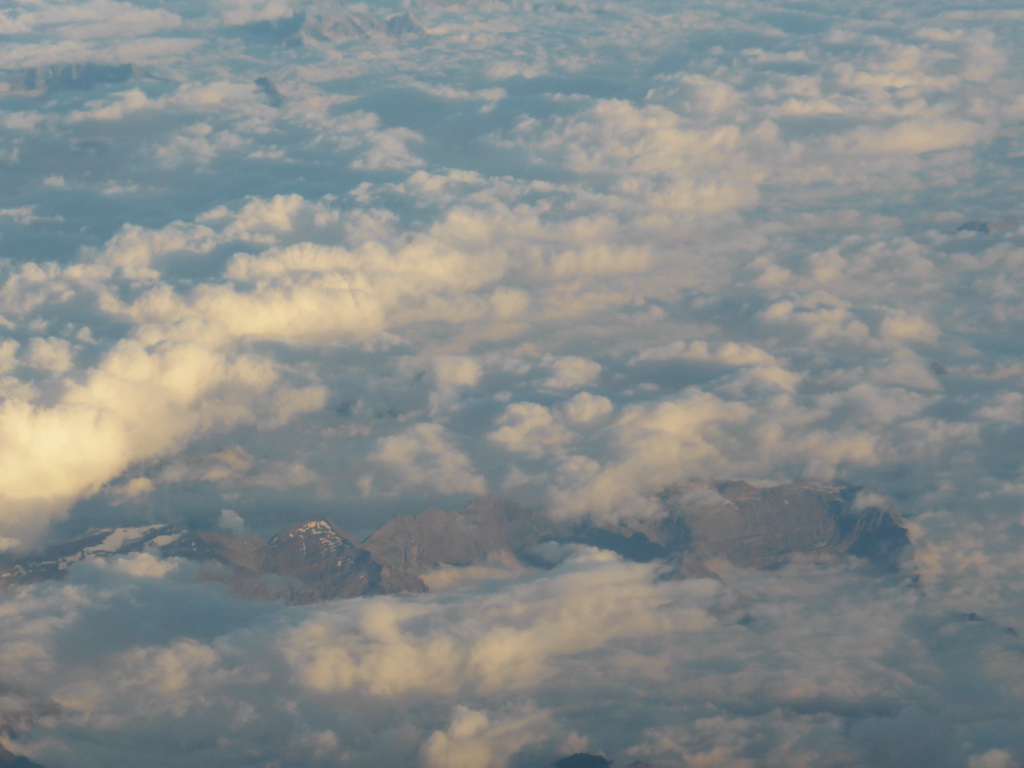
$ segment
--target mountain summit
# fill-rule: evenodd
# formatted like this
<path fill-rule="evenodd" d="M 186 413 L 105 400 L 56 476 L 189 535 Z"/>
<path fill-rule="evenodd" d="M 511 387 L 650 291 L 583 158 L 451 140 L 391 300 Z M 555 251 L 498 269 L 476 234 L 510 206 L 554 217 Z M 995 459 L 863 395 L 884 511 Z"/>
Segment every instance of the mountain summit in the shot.
<path fill-rule="evenodd" d="M 664 560 L 681 576 L 711 576 L 704 562 L 723 557 L 740 566 L 759 568 L 776 566 L 796 557 L 822 560 L 850 554 L 885 570 L 896 569 L 910 540 L 897 512 L 866 504 L 856 488 L 839 484 L 793 483 L 772 488 L 758 488 L 743 482 L 672 485 L 658 496 L 662 513 L 651 520 L 614 525 L 582 521 L 556 521 L 544 513 L 491 497 L 476 500 L 458 512 L 429 509 L 415 516 L 394 516 L 361 543 L 328 519 L 311 519 L 280 532 L 265 543 L 257 537 L 240 537 L 170 525 L 95 530 L 75 539 L 47 548 L 34 557 L 0 563 L 0 584 L 18 584 L 63 577 L 74 563 L 146 551 L 165 557 L 181 557 L 211 564 L 207 577 L 226 582 L 243 595 L 302 603 L 369 595 L 426 592 L 423 576 L 441 567 L 471 565 L 498 556 L 542 566 L 537 547 L 546 543 L 587 545 L 613 551 L 626 559 L 638 561 Z"/>

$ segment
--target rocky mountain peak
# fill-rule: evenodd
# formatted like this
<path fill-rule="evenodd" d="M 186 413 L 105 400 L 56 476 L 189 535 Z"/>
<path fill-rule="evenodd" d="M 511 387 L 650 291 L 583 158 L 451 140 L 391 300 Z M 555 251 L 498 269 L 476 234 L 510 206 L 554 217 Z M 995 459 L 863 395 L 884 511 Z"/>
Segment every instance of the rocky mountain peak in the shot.
<path fill-rule="evenodd" d="M 355 543 L 353 538 L 342 529 L 332 522 L 323 518 L 309 520 L 286 529 L 275 535 L 269 542 L 268 546 L 282 545 L 286 543 L 297 542 L 304 544 L 308 542 L 318 542 L 339 545 L 343 542 L 350 543 Z"/>
<path fill-rule="evenodd" d="M 496 497 L 479 498 L 460 511 L 427 510 L 417 515 L 394 516 L 361 543 L 328 519 L 310 519 L 278 533 L 265 543 L 258 537 L 245 538 L 169 525 L 98 529 L 19 561 L 0 559 L 0 584 L 16 584 L 63 577 L 69 567 L 78 561 L 143 552 L 221 564 L 209 577 L 227 582 L 242 594 L 301 603 L 366 595 L 427 591 L 422 577 L 440 567 L 475 565 L 493 557 L 516 558 L 535 567 L 548 567 L 537 556 L 537 546 L 549 542 L 586 545 L 612 551 L 630 561 L 666 560 L 678 577 L 714 575 L 702 564 L 721 557 L 743 567 L 773 567 L 796 557 L 822 559 L 850 554 L 888 570 L 897 569 L 910 540 L 897 512 L 863 503 L 860 490 L 848 485 L 800 482 L 766 488 L 742 482 L 683 483 L 666 488 L 656 497 L 664 514 L 649 521 L 606 524 L 590 521 L 558 522 L 540 510 L 531 510 Z"/>
<path fill-rule="evenodd" d="M 13 753 L 0 743 L 0 768 L 43 768 L 39 764 L 34 762 L 23 756 L 17 755 Z"/>
<path fill-rule="evenodd" d="M 14 89 L 31 92 L 42 92 L 60 90 L 87 90 L 100 85 L 121 83 L 147 77 L 146 70 L 141 66 L 129 63 L 119 64 L 108 64 L 92 62 L 76 62 L 45 65 L 13 71 L 8 75 Z"/>
<path fill-rule="evenodd" d="M 276 572 L 298 573 L 312 570 L 317 571 L 339 566 L 352 559 L 361 548 L 353 538 L 332 522 L 322 519 L 314 519 L 302 523 L 278 533 L 267 543 L 264 554 L 264 564 Z"/>

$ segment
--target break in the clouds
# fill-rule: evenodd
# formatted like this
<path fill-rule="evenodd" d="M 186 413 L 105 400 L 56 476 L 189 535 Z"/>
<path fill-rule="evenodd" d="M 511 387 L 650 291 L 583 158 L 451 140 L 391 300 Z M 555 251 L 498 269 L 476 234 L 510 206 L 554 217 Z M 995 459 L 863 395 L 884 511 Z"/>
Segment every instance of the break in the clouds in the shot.
<path fill-rule="evenodd" d="M 460 507 L 473 496 L 504 494 L 565 521 L 638 524 L 658 513 L 657 493 L 676 482 L 734 479 L 767 484 L 806 479 L 866 486 L 862 507 L 899 507 L 915 546 L 899 575 L 872 577 L 857 562 L 795 563 L 769 574 L 717 563 L 718 580 L 665 580 L 655 564 L 628 563 L 597 549 L 546 551 L 548 568 L 501 559 L 432 575 L 435 593 L 299 607 L 241 601 L 185 563 L 145 553 L 72 567 L 68 580 L 5 592 L 0 707 L 16 748 L 44 765 L 387 765 L 429 768 L 530 768 L 579 751 L 658 766 L 855 765 L 1009 768 L 1023 764 L 1021 655 L 1024 473 L 1021 341 L 1024 237 L 1017 180 L 1024 151 L 1020 12 L 1010 6 L 904 2 L 837 9 L 823 3 L 511 2 L 236 2 L 152 4 L 45 1 L 0 9 L 0 547 L 15 554 L 102 525 L 176 523 L 264 536 L 307 518 L 325 515 L 360 538 L 394 514 Z"/>

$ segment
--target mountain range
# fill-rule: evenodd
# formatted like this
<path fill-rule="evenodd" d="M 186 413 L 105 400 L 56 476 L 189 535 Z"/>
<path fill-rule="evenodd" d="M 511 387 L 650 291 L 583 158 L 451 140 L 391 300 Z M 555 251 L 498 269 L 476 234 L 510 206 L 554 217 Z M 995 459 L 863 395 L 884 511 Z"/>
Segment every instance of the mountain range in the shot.
<path fill-rule="evenodd" d="M 315 5 L 292 15 L 267 21 L 256 21 L 241 25 L 238 29 L 254 40 L 291 47 L 328 45 L 333 46 L 357 42 L 388 43 L 413 41 L 427 36 L 428 32 L 413 15 L 408 12 L 386 16 L 366 12 L 344 11 L 327 4 Z"/>
<path fill-rule="evenodd" d="M 474 565 L 496 556 L 543 568 L 546 564 L 544 545 L 586 545 L 612 551 L 632 561 L 663 561 L 665 573 L 673 577 L 714 576 L 707 563 L 721 557 L 739 566 L 759 568 L 778 566 L 794 558 L 828 559 L 843 555 L 857 556 L 883 570 L 895 570 L 910 540 L 897 511 L 859 503 L 859 489 L 847 485 L 800 482 L 762 489 L 742 482 L 672 485 L 657 496 L 662 514 L 637 523 L 604 524 L 590 521 L 564 521 L 492 496 L 478 499 L 459 511 L 428 510 L 416 515 L 393 517 L 361 542 L 327 519 L 307 520 L 264 540 L 172 524 L 97 529 L 29 555 L 0 560 L 0 586 L 63 578 L 74 563 L 146 551 L 161 557 L 180 557 L 204 563 L 203 577 L 227 583 L 241 595 L 301 604 L 350 597 L 428 591 L 424 576 L 441 567 Z"/>
<path fill-rule="evenodd" d="M 39 764 L 34 762 L 23 756 L 17 755 L 11 752 L 0 743 L 0 768 L 43 768 Z"/>
<path fill-rule="evenodd" d="M 148 77 L 147 72 L 143 67 L 132 63 L 116 64 L 108 64 L 92 62 L 70 62 L 6 71 L 8 85 L 17 92 L 40 93 L 59 91 L 75 91 L 88 90 L 96 86 L 108 84 L 117 84 Z"/>

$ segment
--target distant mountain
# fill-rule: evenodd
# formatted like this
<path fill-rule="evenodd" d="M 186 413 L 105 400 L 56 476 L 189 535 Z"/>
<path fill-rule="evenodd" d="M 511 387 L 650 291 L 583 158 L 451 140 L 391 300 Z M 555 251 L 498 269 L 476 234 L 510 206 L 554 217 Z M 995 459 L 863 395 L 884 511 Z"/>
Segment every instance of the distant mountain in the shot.
<path fill-rule="evenodd" d="M 979 221 L 975 220 L 966 222 L 957 227 L 956 231 L 961 232 L 965 231 L 986 234 L 993 234 L 1005 229 L 1018 225 L 1020 222 L 1013 220 L 989 221 Z"/>
<path fill-rule="evenodd" d="M 851 554 L 888 569 L 895 568 L 909 540 L 901 519 L 895 511 L 875 507 L 857 508 L 857 489 L 841 484 L 795 483 L 769 488 L 758 488 L 742 482 L 726 482 L 713 485 L 676 485 L 663 492 L 661 500 L 667 515 L 654 527 L 656 541 L 671 551 L 683 551 L 701 561 L 721 556 L 738 565 L 760 568 L 781 564 L 795 555 L 828 557 L 839 554 Z"/>
<path fill-rule="evenodd" d="M 8 562 L 0 561 L 0 583 L 29 583 L 63 577 L 70 566 L 80 561 L 155 550 L 164 556 L 175 556 L 203 560 L 221 559 L 216 550 L 208 546 L 201 533 L 186 526 L 165 525 L 95 529 L 71 540 L 48 547 L 32 558 Z"/>
<path fill-rule="evenodd" d="M 577 753 L 558 760 L 554 764 L 553 768 L 609 768 L 613 763 L 602 756 L 593 755 L 584 753 Z"/>
<path fill-rule="evenodd" d="M 363 41 L 409 41 L 425 37 L 428 33 L 416 18 L 408 12 L 384 17 L 364 12 L 353 12 L 314 8 L 290 16 L 269 21 L 252 22 L 237 28 L 251 37 L 265 42 L 297 46 L 338 45 Z"/>
<path fill-rule="evenodd" d="M 489 497 L 472 502 L 460 512 L 446 512 L 432 508 L 416 516 L 397 516 L 390 519 L 367 539 L 363 545 L 377 561 L 386 564 L 397 577 L 413 580 L 442 565 L 467 565 L 484 560 L 489 555 L 501 552 L 522 553 L 546 538 L 564 538 L 567 533 L 542 512 L 532 511 L 493 497 Z"/>
<path fill-rule="evenodd" d="M 13 89 L 21 91 L 38 92 L 45 92 L 61 90 L 88 90 L 98 85 L 118 83 L 144 78 L 147 74 L 144 68 L 131 63 L 119 64 L 85 63 L 61 63 L 9 71 L 8 81 Z"/>
<path fill-rule="evenodd" d="M 39 764 L 34 762 L 23 756 L 19 756 L 14 754 L 0 744 L 0 768 L 44 768 Z"/>
<path fill-rule="evenodd" d="M 398 40 L 403 41 L 421 38 L 427 34 L 425 30 L 412 15 L 405 13 L 383 18 L 366 13 L 355 13 L 348 12 L 339 14 L 321 13 L 313 13 L 305 14 L 300 29 L 285 41 L 291 45 L 308 45 L 312 43 L 324 43 L 339 44 L 367 40 Z"/>
<path fill-rule="evenodd" d="M 422 576 L 442 566 L 466 566 L 496 555 L 512 556 L 532 565 L 545 565 L 536 548 L 547 542 L 588 545 L 614 551 L 626 559 L 644 562 L 662 559 L 678 577 L 713 576 L 704 564 L 714 558 L 726 558 L 737 565 L 759 568 L 779 565 L 796 556 L 822 559 L 851 554 L 886 570 L 896 569 L 910 539 L 896 511 L 857 504 L 858 489 L 840 484 L 794 483 L 772 488 L 758 488 L 739 481 L 707 485 L 689 484 L 669 487 L 658 496 L 663 514 L 651 520 L 629 525 L 557 522 L 541 512 L 489 497 L 474 501 L 458 513 L 431 509 L 414 516 L 395 516 L 361 543 L 328 520 L 310 520 L 281 532 L 266 542 L 257 537 L 238 537 L 170 524 L 95 530 L 67 542 L 48 547 L 32 557 L 0 562 L 0 584 L 21 584 L 62 577 L 75 562 L 147 551 L 163 557 L 181 557 L 219 566 L 203 571 L 206 578 L 225 581 L 243 595 L 301 603 L 378 594 L 426 592 Z"/>
<path fill-rule="evenodd" d="M 284 98 L 274 83 L 267 77 L 262 76 L 255 79 L 254 83 L 257 87 L 266 97 L 271 106 L 278 107 L 284 103 Z"/>
<path fill-rule="evenodd" d="M 291 602 L 303 603 L 373 594 L 426 591 L 426 587 L 417 576 L 412 575 L 393 578 L 389 568 L 333 523 L 323 520 L 313 520 L 294 527 L 274 536 L 263 551 L 260 571 L 292 579 L 292 584 L 286 596 Z"/>
<path fill-rule="evenodd" d="M 577 753 L 558 760 L 547 768 L 610 768 L 615 764 L 603 756 L 584 753 Z M 653 768 L 650 764 L 636 761 L 629 764 L 624 768 Z"/>

